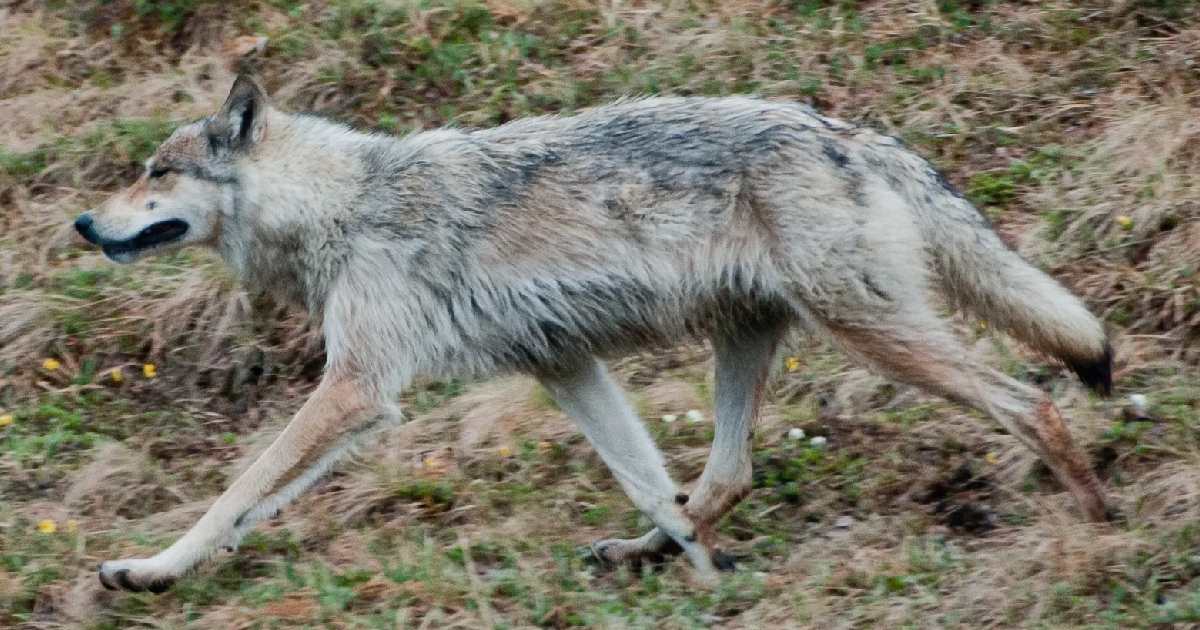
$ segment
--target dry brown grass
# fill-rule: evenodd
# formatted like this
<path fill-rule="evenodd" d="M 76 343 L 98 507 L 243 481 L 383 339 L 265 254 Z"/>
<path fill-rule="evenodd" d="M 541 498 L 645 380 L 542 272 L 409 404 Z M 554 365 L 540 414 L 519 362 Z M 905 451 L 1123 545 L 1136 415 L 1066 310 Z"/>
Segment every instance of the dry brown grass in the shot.
<path fill-rule="evenodd" d="M 1127 627 L 1200 621 L 1199 545 L 1200 309 L 1200 20 L 1195 3 L 1167 0 L 1019 2 L 860 2 L 592 3 L 580 1 L 395 2 L 270 0 L 230 9 L 206 0 L 147 3 L 120 0 L 94 5 L 18 2 L 0 9 L 0 408 L 16 418 L 0 439 L 0 623 L 42 627 L 447 627 L 516 626 L 801 627 Z M 567 111 L 628 93 L 718 94 L 748 92 L 812 102 L 826 111 L 898 134 L 940 166 L 992 216 L 1004 237 L 1080 291 L 1116 334 L 1119 394 L 1148 394 L 1152 419 L 1122 420 L 1122 404 L 1094 401 L 1057 368 L 1047 368 L 1006 341 L 973 331 L 985 360 L 1053 390 L 1082 446 L 1094 457 L 1125 519 L 1110 526 L 1081 525 L 1067 498 L 1027 450 L 980 418 L 857 371 L 821 345 L 797 345 L 802 369 L 781 375 L 759 430 L 756 489 L 721 529 L 743 569 L 712 595 L 691 587 L 683 562 L 644 575 L 594 572 L 574 557 L 573 545 L 645 528 L 598 460 L 538 388 L 526 379 L 422 384 L 403 398 L 415 420 L 376 439 L 247 542 L 162 598 L 107 594 L 91 577 L 98 559 L 153 552 L 182 530 L 278 430 L 321 371 L 322 341 L 304 317 L 240 291 L 212 257 L 197 251 L 117 269 L 73 240 L 68 219 L 135 175 L 145 152 L 173 123 L 212 111 L 239 66 L 259 71 L 278 103 L 396 132 L 444 124 L 486 125 L 533 113 Z M 700 473 L 711 424 L 660 423 L 661 415 L 710 407 L 707 350 L 689 347 L 616 363 L 681 480 Z M 783 437 L 793 426 L 830 440 L 820 453 Z M 32 526 L 49 517 L 60 533 L 39 535 Z M 139 376 L 145 362 L 158 364 L 156 380 Z M 56 371 L 40 367 L 45 356 L 62 362 Z M 104 377 L 122 367 L 122 384 Z"/>

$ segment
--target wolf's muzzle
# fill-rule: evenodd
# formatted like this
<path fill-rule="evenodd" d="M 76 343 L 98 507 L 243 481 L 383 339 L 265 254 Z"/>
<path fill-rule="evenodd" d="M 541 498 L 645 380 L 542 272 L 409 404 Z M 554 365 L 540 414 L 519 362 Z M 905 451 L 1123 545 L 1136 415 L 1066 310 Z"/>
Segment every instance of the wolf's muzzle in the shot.
<path fill-rule="evenodd" d="M 89 243 L 100 245 L 105 254 L 111 257 L 134 253 L 180 239 L 188 232 L 189 226 L 186 221 L 179 219 L 171 219 L 157 222 L 143 229 L 131 238 L 120 240 L 114 240 L 103 237 L 95 230 L 93 217 L 88 213 L 82 213 L 73 224 L 75 228 Z"/>

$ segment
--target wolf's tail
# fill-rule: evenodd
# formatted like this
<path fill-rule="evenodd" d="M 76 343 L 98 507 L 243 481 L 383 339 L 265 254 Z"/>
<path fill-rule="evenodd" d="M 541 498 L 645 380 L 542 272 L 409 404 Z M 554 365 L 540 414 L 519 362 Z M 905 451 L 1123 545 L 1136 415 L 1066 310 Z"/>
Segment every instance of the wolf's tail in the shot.
<path fill-rule="evenodd" d="M 979 212 L 965 199 L 956 193 L 938 173 L 930 168 L 928 185 L 936 187 L 937 193 L 922 196 L 919 210 L 923 231 L 947 291 L 958 304 L 1037 349 L 1062 361 L 1092 389 L 1104 395 L 1110 394 L 1112 385 L 1112 351 L 1102 322 L 1090 313 L 1081 301 L 1051 277 L 1025 261 L 1004 244 Z"/>

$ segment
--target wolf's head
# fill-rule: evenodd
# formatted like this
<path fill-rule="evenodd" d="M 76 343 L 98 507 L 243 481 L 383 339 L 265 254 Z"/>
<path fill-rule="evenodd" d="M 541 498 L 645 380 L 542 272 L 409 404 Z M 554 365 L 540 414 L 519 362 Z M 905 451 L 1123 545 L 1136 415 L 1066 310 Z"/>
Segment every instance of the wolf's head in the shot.
<path fill-rule="evenodd" d="M 222 220 L 236 209 L 238 184 L 238 162 L 251 154 L 266 135 L 269 104 L 265 93 L 255 81 L 239 75 L 220 111 L 212 116 L 179 128 L 161 145 L 147 162 L 144 174 L 128 188 L 114 195 L 99 206 L 80 215 L 73 225 L 85 239 L 99 246 L 111 260 L 128 264 L 148 252 L 164 252 L 190 244 L 216 245 L 221 236 Z"/>

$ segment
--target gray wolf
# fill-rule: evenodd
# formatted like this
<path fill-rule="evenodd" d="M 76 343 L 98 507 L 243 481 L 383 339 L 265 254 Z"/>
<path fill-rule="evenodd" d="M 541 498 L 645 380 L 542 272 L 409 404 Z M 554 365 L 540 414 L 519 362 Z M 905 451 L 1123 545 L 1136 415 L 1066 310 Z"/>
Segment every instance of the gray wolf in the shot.
<path fill-rule="evenodd" d="M 178 541 L 153 557 L 103 562 L 99 578 L 109 588 L 160 591 L 221 548 L 233 548 L 256 522 L 273 514 L 325 472 L 358 436 L 400 416 L 393 397 L 416 377 L 525 372 L 539 379 L 600 454 L 629 498 L 656 526 L 639 539 L 600 541 L 592 547 L 598 557 L 615 563 L 680 550 L 705 582 L 731 564 L 714 535 L 714 525 L 751 487 L 751 434 L 780 338 L 796 326 L 829 337 L 857 361 L 880 373 L 983 411 L 1039 455 L 1093 521 L 1107 515 L 1101 486 L 1048 395 L 973 360 L 932 298 L 937 292 L 1073 369 L 1089 385 L 1105 393 L 1111 388 L 1111 355 L 1104 328 L 1068 290 L 1006 248 L 983 218 L 930 164 L 887 136 L 820 115 L 803 105 L 750 98 L 650 98 L 625 100 L 572 115 L 528 118 L 490 129 L 439 129 L 399 138 L 362 132 L 320 118 L 280 112 L 253 79 L 241 76 L 217 114 L 177 129 L 156 151 L 136 183 L 77 219 L 76 229 L 118 263 L 190 245 L 214 248 L 245 285 L 296 303 L 322 322 L 328 357 L 323 380 L 277 439 Z M 684 494 L 601 358 L 640 348 L 673 344 L 686 337 L 710 339 L 715 355 L 715 437 L 710 459 L 691 493 Z"/>

